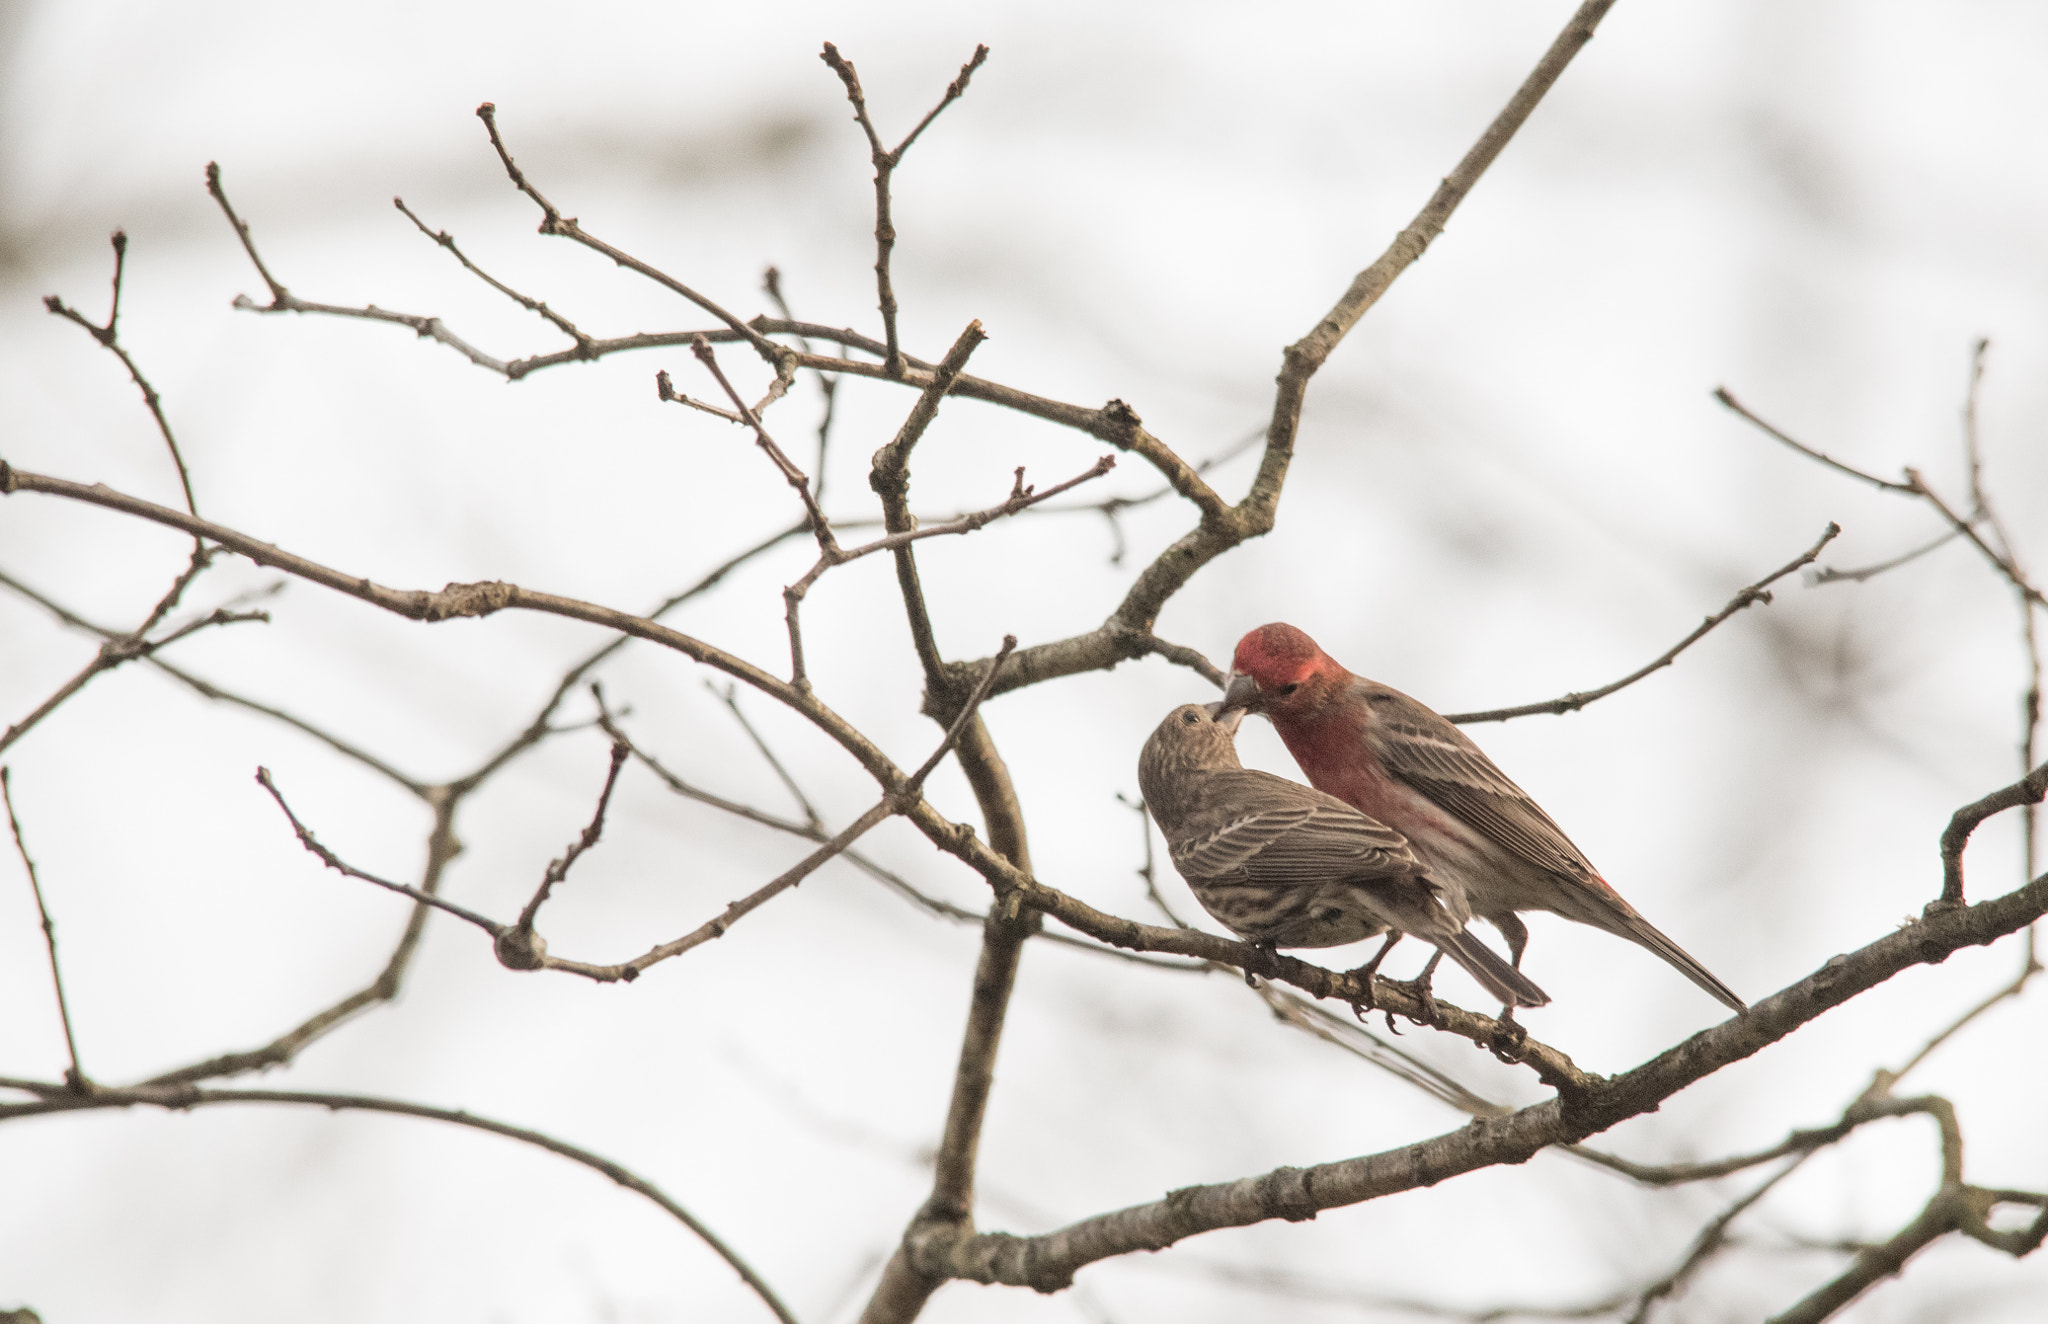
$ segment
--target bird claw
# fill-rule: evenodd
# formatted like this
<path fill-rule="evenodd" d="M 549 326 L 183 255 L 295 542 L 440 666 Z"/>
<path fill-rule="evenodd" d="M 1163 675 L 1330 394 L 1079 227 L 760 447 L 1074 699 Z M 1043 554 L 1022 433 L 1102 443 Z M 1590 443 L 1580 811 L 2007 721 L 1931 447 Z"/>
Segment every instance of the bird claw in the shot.
<path fill-rule="evenodd" d="M 1410 1015 L 1409 1019 L 1423 1025 L 1434 1025 L 1440 1019 L 1440 1009 L 1434 997 L 1429 981 L 1420 978 L 1410 981 L 1387 981 L 1397 987 L 1408 990 L 1421 1004 L 1421 1016 Z M 1389 1012 L 1389 1022 L 1391 1027 L 1391 1012 Z"/>
<path fill-rule="evenodd" d="M 1259 980 L 1261 976 L 1269 980 L 1275 979 L 1278 973 L 1277 948 L 1270 942 L 1253 941 L 1248 944 L 1259 957 L 1262 968 L 1255 971 L 1249 963 L 1242 971 L 1246 986 L 1255 990 L 1260 987 Z"/>
<path fill-rule="evenodd" d="M 1513 1064 L 1519 1060 L 1519 1052 L 1528 1040 L 1527 1030 L 1514 1019 L 1514 1008 L 1510 1006 L 1504 1009 L 1486 1046 L 1499 1060 Z"/>

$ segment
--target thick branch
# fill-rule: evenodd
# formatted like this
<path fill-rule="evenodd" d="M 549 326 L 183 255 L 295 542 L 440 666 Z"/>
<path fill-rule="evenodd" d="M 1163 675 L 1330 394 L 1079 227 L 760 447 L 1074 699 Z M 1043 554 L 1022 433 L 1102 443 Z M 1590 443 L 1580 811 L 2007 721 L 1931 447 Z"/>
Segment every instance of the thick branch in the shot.
<path fill-rule="evenodd" d="M 1851 954 L 1835 957 L 1811 976 L 1751 1008 L 1750 1013 L 1713 1028 L 1609 1081 L 1581 1074 L 1564 1096 L 1497 1119 L 1479 1119 L 1460 1131 L 1385 1153 L 1176 1192 L 1162 1201 L 1091 1218 L 1038 1238 L 988 1234 L 969 1237 L 935 1228 L 913 1249 L 917 1265 L 930 1275 L 1060 1290 L 1084 1264 L 1136 1250 L 1156 1250 L 1203 1231 L 1281 1218 L 1305 1219 L 1318 1212 L 1425 1186 L 1478 1168 L 1523 1162 L 1547 1146 L 1573 1143 L 1653 1108 L 1679 1090 L 1777 1041 L 1836 1006 L 1917 964 L 1938 963 L 1957 950 L 1990 942 L 2024 928 L 2048 910 L 2048 874 L 2012 894 L 1917 921 Z"/>

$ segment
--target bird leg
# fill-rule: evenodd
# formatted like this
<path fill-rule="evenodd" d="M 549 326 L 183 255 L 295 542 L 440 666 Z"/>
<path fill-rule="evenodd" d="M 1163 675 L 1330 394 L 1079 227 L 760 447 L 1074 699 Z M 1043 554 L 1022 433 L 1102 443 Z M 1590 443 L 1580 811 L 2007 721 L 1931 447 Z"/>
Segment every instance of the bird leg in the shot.
<path fill-rule="evenodd" d="M 1512 911 L 1504 911 L 1497 916 L 1485 916 L 1502 935 L 1508 946 L 1512 964 L 1518 971 L 1529 939 L 1529 932 L 1525 923 Z"/>
<path fill-rule="evenodd" d="M 1391 949 L 1403 936 L 1399 930 L 1392 930 L 1377 953 L 1365 964 L 1347 973 L 1362 983 L 1365 991 L 1363 999 L 1351 1003 L 1355 1016 L 1361 1021 L 1377 1006 L 1373 988 L 1373 982 L 1377 970 Z"/>
<path fill-rule="evenodd" d="M 1507 1003 L 1503 1008 L 1495 1031 L 1488 1045 L 1501 1060 L 1512 1062 L 1511 1050 L 1519 1049 L 1527 1040 L 1527 1031 L 1514 1018 L 1515 1006 Z M 1504 911 L 1500 915 L 1486 917 L 1502 935 L 1509 949 L 1512 964 L 1518 971 L 1530 936 L 1526 925 L 1513 911 Z"/>
<path fill-rule="evenodd" d="M 1442 949 L 1438 949 L 1415 979 L 1411 981 L 1389 981 L 1410 990 L 1422 1005 L 1423 1016 L 1416 1023 L 1433 1025 L 1439 1016 L 1439 1009 L 1431 988 L 1434 972 L 1444 955 Z"/>

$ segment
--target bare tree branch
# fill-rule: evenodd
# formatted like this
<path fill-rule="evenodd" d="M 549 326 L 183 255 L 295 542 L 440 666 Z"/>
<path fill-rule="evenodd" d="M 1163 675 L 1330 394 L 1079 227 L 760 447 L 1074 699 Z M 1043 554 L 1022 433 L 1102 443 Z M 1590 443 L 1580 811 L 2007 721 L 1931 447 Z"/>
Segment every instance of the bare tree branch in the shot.
<path fill-rule="evenodd" d="M 823 500 L 829 472 L 827 461 L 830 440 L 836 413 L 838 378 L 833 374 L 818 370 L 815 375 L 824 401 L 817 429 L 817 455 L 814 467 L 816 477 L 814 489 L 819 499 Z M 764 291 L 785 321 L 793 321 L 793 315 L 781 289 L 781 275 L 776 267 L 770 266 L 765 270 L 763 285 Z M 808 338 L 798 336 L 798 346 L 804 354 L 812 353 Z"/>
<path fill-rule="evenodd" d="M 230 529 L 122 494 L 98 484 L 89 486 L 16 469 L 0 459 L 0 496 L 23 490 L 41 492 L 108 508 L 202 536 L 250 559 L 322 585 L 410 619 L 432 622 L 488 615 L 504 609 L 530 610 L 581 620 L 661 644 L 738 679 L 791 706 L 853 754 L 871 774 L 886 782 L 900 773 L 870 741 L 813 696 L 720 649 L 648 619 L 582 601 L 529 590 L 501 581 L 449 585 L 437 592 L 395 590 L 335 570 Z"/>
<path fill-rule="evenodd" d="M 592 338 L 545 303 L 526 296 L 499 281 L 477 266 L 462 252 L 448 231 L 432 231 L 403 201 L 402 197 L 393 197 L 394 207 L 402 213 L 424 234 L 452 254 L 463 267 L 498 292 L 551 323 L 574 341 L 578 349 L 587 359 L 594 358 Z"/>
<path fill-rule="evenodd" d="M 1279 379 L 1265 453 L 1257 480 L 1237 512 L 1261 533 L 1270 529 L 1293 450 L 1308 383 L 1351 329 L 1444 229 L 1454 211 L 1521 127 L 1580 50 L 1590 41 L 1614 0 L 1585 0 L 1501 111 L 1411 221 L 1372 264 L 1358 274 L 1341 297 L 1306 336 L 1287 349 Z"/>
<path fill-rule="evenodd" d="M 1801 454 L 1841 473 L 1882 490 L 1911 495 L 1918 495 L 1912 483 L 1900 483 L 1882 478 L 1839 461 L 1798 441 L 1757 415 L 1735 398 L 1725 386 L 1715 388 L 1714 399 L 1769 436 Z"/>
<path fill-rule="evenodd" d="M 1839 526 L 1830 522 L 1817 542 L 1809 550 L 1764 578 L 1742 589 L 1719 611 L 1705 618 L 1693 631 L 1652 662 L 1621 679 L 1591 691 L 1571 693 L 1556 699 L 1517 707 L 1447 715 L 1455 724 L 1500 721 L 1539 713 L 1560 714 L 1572 712 L 1627 687 L 1672 664 L 1679 655 L 1727 619 L 1751 605 L 1773 601 L 1768 586 L 1814 561 L 1826 544 L 1840 534 Z"/>
<path fill-rule="evenodd" d="M 34 896 L 46 945 L 51 976 L 70 1064 L 66 1077 L 67 1086 L 75 1092 L 90 1092 L 92 1085 L 82 1068 L 73 1024 L 63 983 L 55 935 L 55 925 L 48 908 L 34 863 L 26 847 L 22 828 L 11 798 L 11 768 L 0 764 L 0 800 L 3 800 L 13 838 Z"/>
<path fill-rule="evenodd" d="M 497 940 L 508 928 L 462 906 L 409 885 L 391 881 L 349 865 L 332 851 L 320 843 L 292 810 L 275 784 L 267 768 L 258 768 L 256 780 L 271 796 L 290 823 L 302 846 L 329 867 L 347 876 L 368 882 L 442 910 L 478 927 Z"/>
<path fill-rule="evenodd" d="M 437 787 L 430 801 L 434 816 L 426 847 L 426 860 L 418 890 L 427 899 L 415 901 L 396 947 L 380 972 L 368 985 L 346 996 L 269 1043 L 254 1049 L 227 1053 L 158 1075 L 143 1083 L 152 1086 L 193 1083 L 289 1064 L 303 1049 L 361 1013 L 395 999 L 424 930 L 426 920 L 446 866 L 460 850 L 452 826 L 458 796 Z"/>
<path fill-rule="evenodd" d="M 47 296 L 44 301 L 47 310 L 78 325 L 119 359 L 139 390 L 175 465 L 188 512 L 196 516 L 197 512 L 189 471 L 163 409 L 161 398 L 119 341 L 117 327 L 124 279 L 127 237 L 124 231 L 116 230 L 110 238 L 116 260 L 113 276 L 109 316 L 104 326 L 96 325 L 68 306 L 56 295 Z"/>
<path fill-rule="evenodd" d="M 2048 794 L 2048 763 L 2043 763 L 2018 781 L 1956 811 L 1942 835 L 1940 848 L 1944 880 L 1942 894 L 1932 907 L 1950 907 L 1963 904 L 1964 886 L 1961 858 L 1970 836 L 1985 819 L 2010 808 L 2039 804 Z"/>
<path fill-rule="evenodd" d="M 370 1096 L 291 1091 L 201 1089 L 185 1084 L 151 1084 L 129 1088 L 102 1088 L 88 1096 L 75 1096 L 57 1087 L 10 1081 L 10 1085 L 43 1094 L 37 1102 L 0 1105 L 0 1122 L 22 1117 L 98 1109 L 152 1106 L 175 1110 L 227 1103 L 269 1103 L 313 1106 L 333 1111 L 368 1111 L 440 1121 L 501 1136 L 553 1153 L 601 1173 L 619 1185 L 651 1201 L 691 1231 L 741 1278 L 783 1324 L 797 1324 L 794 1316 L 745 1260 L 694 1215 L 650 1182 L 618 1164 L 547 1134 L 459 1111 Z"/>
<path fill-rule="evenodd" d="M 565 851 L 563 855 L 550 862 L 532 898 L 520 914 L 515 926 L 516 931 L 530 935 L 539 910 L 551 894 L 553 887 L 564 881 L 576 860 L 599 841 L 611 796 L 629 752 L 624 743 L 613 741 L 608 771 L 591 820 L 582 833 Z"/>
<path fill-rule="evenodd" d="M 207 615 L 154 640 L 143 638 L 140 630 L 131 634 L 107 639 L 87 665 L 62 685 L 34 710 L 0 734 L 0 753 L 14 744 L 97 676 L 136 659 L 149 657 L 157 651 L 202 629 L 247 622 L 269 622 L 268 612 L 239 612 L 217 609 Z M 153 622 L 145 622 L 143 629 L 148 629 Z M 173 591 L 182 591 L 183 582 Z"/>
<path fill-rule="evenodd" d="M 1384 1153 L 1179 1191 L 1165 1200 L 1091 1218 L 1043 1236 L 961 1235 L 957 1229 L 930 1228 L 912 1246 L 911 1255 L 926 1274 L 1059 1290 L 1085 1264 L 1137 1250 L 1158 1250 L 1199 1232 L 1279 1218 L 1304 1219 L 1317 1212 L 1424 1186 L 1482 1167 L 1524 1161 L 1546 1146 L 1576 1142 L 1661 1103 L 1680 1089 L 1760 1050 L 1830 1009 L 1914 965 L 1939 962 L 1963 947 L 1985 944 L 2024 928 L 2048 909 L 2048 875 L 2013 893 L 1918 921 L 1849 955 L 1835 957 L 1814 974 L 1755 1006 L 1747 1014 L 1702 1032 L 1645 1064 L 1611 1079 L 1582 1076 L 1559 1097 L 1498 1119 L 1481 1119 L 1456 1132 Z M 1028 887 L 1019 889 L 1033 905 L 1039 900 Z"/>
<path fill-rule="evenodd" d="M 1837 582 L 1864 582 L 1916 560 L 1955 540 L 1959 535 L 1952 529 L 1919 547 L 1897 556 L 1878 563 L 1850 570 L 1840 570 L 1824 566 L 1808 572 L 1807 583 L 1814 586 Z"/>
<path fill-rule="evenodd" d="M 820 57 L 839 77 L 845 87 L 857 121 L 867 139 L 875 169 L 876 260 L 875 265 L 879 305 L 887 345 L 884 368 L 892 376 L 902 376 L 904 364 L 899 344 L 896 317 L 898 307 L 890 277 L 890 260 L 897 233 L 892 222 L 890 180 L 911 145 L 948 105 L 963 95 L 972 76 L 990 54 L 987 46 L 979 45 L 939 101 L 894 149 L 885 149 L 868 112 L 864 95 L 853 65 L 843 58 L 832 43 L 826 42 Z"/>
<path fill-rule="evenodd" d="M 1974 522 L 1957 514 L 1932 488 L 1917 469 L 1910 467 L 1905 470 L 1912 490 L 1929 502 L 1956 533 L 1972 543 L 2024 598 L 2037 605 L 2048 607 L 2048 596 L 2029 582 L 2022 570 L 2004 553 L 1994 548 L 1977 532 Z"/>
<path fill-rule="evenodd" d="M 514 162 L 498 131 L 493 103 L 486 102 L 478 106 L 476 114 L 484 122 L 491 144 L 512 183 L 541 209 L 543 215 L 539 233 L 566 237 L 674 292 L 725 324 L 730 330 L 753 347 L 763 360 L 779 370 L 792 352 L 767 339 L 713 301 L 665 273 L 582 230 L 576 218 L 564 216 L 528 179 Z"/>
<path fill-rule="evenodd" d="M 1426 248 L 1580 49 L 1587 44 L 1614 0 L 1585 0 L 1515 94 L 1409 225 L 1374 263 L 1356 276 L 1347 291 L 1306 336 L 1286 349 L 1260 469 L 1246 497 L 1234 507 L 1222 502 L 1182 460 L 1162 472 L 1203 514 L 1198 526 L 1169 546 L 1140 573 L 1110 617 L 1095 631 L 1019 650 L 997 682 L 995 694 L 1053 678 L 1104 668 L 1151 653 L 1152 628 L 1166 601 L 1209 561 L 1273 527 L 1283 484 L 1292 458 L 1308 383 L 1355 324 Z M 1127 430 L 1132 450 L 1143 433 L 1134 410 L 1114 400 L 1100 412 L 1105 423 Z"/>
<path fill-rule="evenodd" d="M 768 828 L 820 843 L 831 840 L 819 822 L 796 822 L 726 798 L 690 783 L 629 738 L 608 712 L 599 719 L 600 730 L 629 746 L 632 754 L 674 793 Z M 928 914 L 959 923 L 985 924 L 986 914 L 930 896 L 860 851 L 850 848 L 841 855 L 848 862 Z M 1206 966 L 1157 958 L 1104 945 L 1077 935 L 1049 933 L 1040 935 L 1044 940 L 1101 956 L 1177 972 L 1198 972 Z M 809 807 L 809 798 L 792 782 L 789 789 Z"/>

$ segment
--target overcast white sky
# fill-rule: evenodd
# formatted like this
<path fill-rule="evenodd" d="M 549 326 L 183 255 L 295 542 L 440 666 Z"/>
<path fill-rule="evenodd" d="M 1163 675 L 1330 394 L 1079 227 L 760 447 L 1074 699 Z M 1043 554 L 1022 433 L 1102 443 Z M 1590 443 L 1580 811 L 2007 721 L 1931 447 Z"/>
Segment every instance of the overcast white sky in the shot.
<path fill-rule="evenodd" d="M 749 316 L 770 263 L 804 318 L 873 329 L 870 171 L 821 42 L 855 59 L 885 131 L 921 115 L 979 40 L 993 55 L 898 175 L 898 287 L 910 351 L 935 358 L 971 317 L 990 330 L 976 373 L 1090 406 L 1118 396 L 1186 456 L 1217 454 L 1263 421 L 1281 347 L 1303 333 L 1453 165 L 1569 14 L 1565 3 L 1102 6 L 27 3 L 0 4 L 0 446 L 10 463 L 174 502 L 175 476 L 120 366 L 39 300 L 103 311 L 112 228 L 131 235 L 122 336 L 163 393 L 208 517 L 404 588 L 496 577 L 637 610 L 795 515 L 788 489 L 738 433 L 655 400 L 652 372 L 693 373 L 686 352 L 644 352 L 507 384 L 398 328 L 234 312 L 260 285 L 202 187 L 214 159 L 279 277 L 302 297 L 434 314 L 504 358 L 560 347 L 542 323 L 475 284 L 389 206 L 396 193 L 500 277 L 605 335 L 701 325 L 673 299 L 534 229 L 471 113 L 489 99 L 519 161 L 568 214 Z M 1988 477 L 2025 552 L 2047 562 L 2048 13 L 2031 4 L 1624 0 L 1450 226 L 1316 379 L 1278 531 L 1201 572 L 1159 630 L 1218 659 L 1248 626 L 1291 619 L 1347 663 L 1449 712 L 1540 699 L 1623 675 L 1839 520 L 1832 565 L 1878 562 L 1936 533 L 1930 515 L 1776 448 L 1710 399 L 1721 384 L 1816 447 L 1883 474 L 1913 463 L 1960 500 L 1959 411 L 1975 339 L 1992 340 L 1980 411 Z M 806 1321 L 849 1320 L 926 1187 L 977 942 L 836 864 L 717 943 L 622 989 L 503 971 L 475 932 L 435 919 L 401 1001 L 325 1039 L 267 1086 L 390 1094 L 547 1129 L 651 1177 L 745 1253 Z M 2011 595 L 1957 546 L 1866 585 L 1788 586 L 1650 681 L 1582 713 L 1474 731 L 1653 921 L 1752 999 L 1889 930 L 1939 890 L 1936 836 L 1954 808 L 2011 779 L 2021 671 Z M 16 1122 L 0 1128 L 0 1307 L 30 1303 L 52 1324 L 110 1321 L 658 1321 L 758 1317 L 727 1269 L 645 1202 L 546 1154 L 420 1121 L 229 1108 Z M 366 870 L 416 875 L 427 818 L 415 800 L 281 726 L 218 710 L 138 666 L 105 678 L 5 756 L 57 922 L 87 1070 L 116 1083 L 266 1040 L 371 977 L 405 919 L 403 902 L 319 870 L 250 778 L 267 765 L 323 839 Z M 1390 1148 L 1461 1124 L 1453 1110 L 1279 1025 L 1234 981 L 1159 974 L 1039 945 L 1027 955 L 984 1142 L 981 1227 L 1033 1233 L 1182 1186 Z M 1400 1320 L 1344 1293 L 1566 1306 L 1660 1276 L 1748 1178 L 1658 1194 L 1550 1156 L 1296 1225 L 1262 1226 L 1087 1270 L 1067 1296 L 953 1285 L 931 1320 Z M 183 665 L 328 726 L 423 779 L 457 776 L 514 732 L 597 634 L 563 621 L 497 618 L 425 629 L 296 584 L 269 603 L 277 619 L 180 643 Z M 1197 676 L 1153 660 L 1004 697 L 987 714 L 1022 794 L 1044 879 L 1139 918 L 1135 752 L 1163 711 L 1206 692 Z M 1871 1077 L 2019 967 L 2012 940 L 1906 976 L 1602 1140 L 1639 1159 L 1716 1156 L 1832 1120 Z M 693 927 L 806 848 L 675 799 L 630 770 L 603 842 L 545 914 L 554 951 L 609 962 Z M 1129 516 L 1124 564 L 1099 518 L 1048 516 L 928 548 L 921 565 L 951 655 L 1090 629 L 1191 513 L 1164 502 Z M 1719 1018 L 1718 1006 L 1634 947 L 1537 917 L 1529 970 L 1558 1000 L 1529 1024 L 1590 1070 L 1619 1071 Z M 507 916 L 586 819 L 606 754 L 586 733 L 529 755 L 465 808 L 450 895 Z M 1912 1081 L 1957 1100 L 1975 1182 L 2048 1188 L 2039 987 L 1947 1046 Z M 0 503 L 0 568 L 98 619 L 137 619 L 183 560 L 178 538 L 94 510 L 20 495 Z M 936 740 L 885 565 L 831 575 L 806 609 L 820 693 L 912 763 Z M 1934 1188 L 1934 1136 L 1904 1120 L 1813 1161 L 1739 1225 L 1757 1243 L 1888 1235 Z M 781 813 L 787 796 L 692 666 L 631 648 L 603 676 L 648 746 L 691 776 Z M 971 402 L 952 402 L 919 452 L 918 507 L 949 513 L 1085 469 L 1099 445 Z M 2048 1267 L 1946 1242 L 1849 1313 L 1857 1321 L 2034 1318 Z M 55 1078 L 65 1062 L 26 883 L 0 861 L 0 1075 Z M 780 590 L 806 563 L 791 547 L 684 610 L 678 626 L 781 669 Z M 1706 1275 L 1669 1318 L 1760 1318 L 1831 1274 L 1837 1256 L 1759 1248 Z M 92 652 L 26 600 L 0 592 L 0 719 L 17 721 Z M 845 386 L 826 504 L 848 520 L 874 514 L 864 469 L 909 397 Z M 752 712 L 837 825 L 869 803 L 857 768 L 761 701 Z M 923 888 L 974 906 L 978 881 L 892 824 L 870 844 Z M 1411 1030 L 1402 1044 L 1505 1102 L 1538 1091 L 1463 1043 Z M 2019 879 L 2015 825 L 1994 823 L 1971 850 L 1979 894 Z M 1227 1280 L 1245 1270 L 1294 1272 L 1330 1299 L 1273 1298 Z M 243 563 L 216 570 L 205 606 L 274 579 Z M 807 384 L 771 420 L 795 446 L 817 416 Z M 1292 771 L 1270 730 L 1247 724 L 1247 760 Z M 1099 490 L 1141 495 L 1157 484 L 1130 459 Z M 972 815 L 950 768 L 934 781 L 943 809 Z"/>

